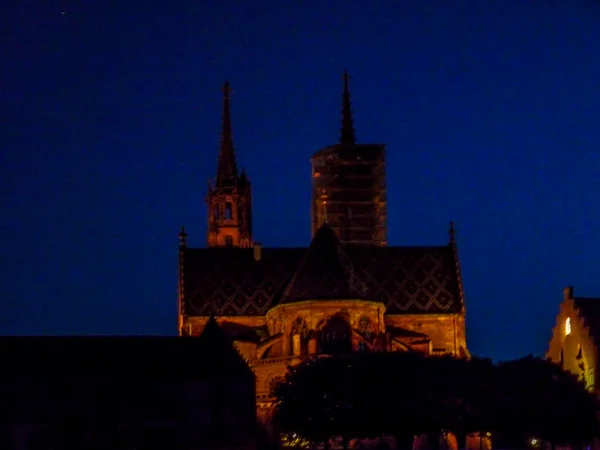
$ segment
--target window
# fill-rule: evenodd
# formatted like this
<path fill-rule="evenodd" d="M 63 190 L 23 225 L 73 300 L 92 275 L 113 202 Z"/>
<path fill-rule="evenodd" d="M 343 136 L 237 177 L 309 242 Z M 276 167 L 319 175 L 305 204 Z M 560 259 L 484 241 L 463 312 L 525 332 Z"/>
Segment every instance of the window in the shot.
<path fill-rule="evenodd" d="M 233 237 L 229 235 L 228 234 L 225 238 L 225 242 L 226 246 L 231 247 L 233 246 Z"/>
<path fill-rule="evenodd" d="M 561 348 L 559 355 L 559 360 L 560 366 L 564 371 L 564 353 L 562 349 Z"/>
<path fill-rule="evenodd" d="M 571 328 L 571 319 L 572 318 L 568 317 L 565 322 L 565 335 L 567 335 L 571 334 L 572 329 Z"/>
<path fill-rule="evenodd" d="M 320 348 L 322 353 L 334 355 L 352 353 L 352 330 L 348 322 L 341 315 L 337 314 L 329 318 L 320 332 Z"/>
<path fill-rule="evenodd" d="M 308 351 L 307 344 L 310 332 L 307 324 L 302 317 L 297 317 L 292 324 L 290 332 L 290 347 L 292 354 L 303 355 L 307 354 Z M 300 338 L 299 343 L 300 347 L 294 350 L 294 336 L 299 336 Z"/>
<path fill-rule="evenodd" d="M 231 220 L 233 217 L 233 207 L 231 202 L 226 202 L 225 207 L 225 219 L 227 220 Z"/>

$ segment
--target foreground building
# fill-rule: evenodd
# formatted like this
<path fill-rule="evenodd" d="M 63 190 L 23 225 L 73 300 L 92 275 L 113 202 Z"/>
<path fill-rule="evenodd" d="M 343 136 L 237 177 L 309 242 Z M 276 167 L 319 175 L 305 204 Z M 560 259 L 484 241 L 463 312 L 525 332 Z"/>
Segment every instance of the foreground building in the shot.
<path fill-rule="evenodd" d="M 563 293 L 563 301 L 560 306 L 560 310 L 556 320 L 556 324 L 552 331 L 552 335 L 546 357 L 559 364 L 565 369 L 578 376 L 590 390 L 597 391 L 599 386 L 596 370 L 598 359 L 598 351 L 600 347 L 600 298 L 575 297 L 573 287 L 566 287 Z"/>
<path fill-rule="evenodd" d="M 3 364 L 0 373 L 0 448 L 4 450 L 27 450 L 56 448 L 171 449 L 221 448 L 252 449 L 256 447 L 257 429 L 254 375 L 214 319 L 209 319 L 201 336 L 194 338 L 160 337 L 0 337 Z"/>
<path fill-rule="evenodd" d="M 339 143 L 321 150 L 312 157 L 313 188 L 311 209 L 312 239 L 308 247 L 270 248 L 253 241 L 251 184 L 248 175 L 237 168 L 232 135 L 228 83 L 225 84 L 221 142 L 216 180 L 208 190 L 208 225 L 207 248 L 189 248 L 184 229 L 180 234 L 179 275 L 179 328 L 181 336 L 201 333 L 210 315 L 216 313 L 220 325 L 227 331 L 256 374 L 258 406 L 261 418 L 266 422 L 273 402 L 269 394 L 271 385 L 285 374 L 287 366 L 316 356 L 361 351 L 414 351 L 430 354 L 468 355 L 465 332 L 465 306 L 457 247 L 452 226 L 449 240 L 442 245 L 393 247 L 387 245 L 387 230 L 385 168 L 385 146 L 381 144 L 357 144 L 355 140 L 347 72 L 344 77 L 341 139 Z"/>

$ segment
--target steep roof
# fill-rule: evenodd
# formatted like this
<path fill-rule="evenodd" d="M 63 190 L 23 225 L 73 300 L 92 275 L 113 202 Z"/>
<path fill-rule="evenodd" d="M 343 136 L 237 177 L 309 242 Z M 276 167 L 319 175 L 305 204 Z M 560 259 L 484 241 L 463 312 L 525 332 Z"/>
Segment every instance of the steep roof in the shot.
<path fill-rule="evenodd" d="M 215 321 L 211 319 L 200 337 L 156 336 L 28 336 L 0 337 L 0 351 L 2 355 L 3 367 L 0 371 L 0 379 L 16 376 L 34 376 L 41 374 L 46 377 L 85 378 L 89 377 L 118 378 L 125 377 L 183 379 L 245 379 L 253 376 L 252 372 Z"/>
<path fill-rule="evenodd" d="M 255 260 L 253 249 L 227 248 L 183 249 L 183 305 L 184 313 L 191 316 L 207 316 L 213 313 L 224 316 L 246 315 L 250 316 L 263 315 L 272 307 L 280 303 L 334 290 L 350 290 L 354 298 L 363 298 L 386 303 L 388 314 L 419 313 L 455 313 L 463 310 L 462 293 L 455 249 L 453 245 L 422 247 L 391 247 L 343 246 L 341 253 L 333 253 L 331 243 L 328 238 L 310 248 L 261 248 L 259 261 Z M 311 265 L 320 266 L 319 258 L 314 255 L 327 255 L 337 268 L 329 271 L 330 286 L 307 286 L 308 281 L 318 281 L 318 272 Z M 340 271 L 339 265 L 345 267 L 345 271 Z M 327 234 L 315 237 L 326 238 Z"/>
<path fill-rule="evenodd" d="M 333 231 L 328 225 L 324 224 L 317 231 L 309 247 L 280 299 L 281 304 L 294 302 L 309 299 L 335 299 L 366 298 L 367 288 L 355 274 L 352 261 L 347 254 Z"/>
<path fill-rule="evenodd" d="M 236 374 L 241 377 L 248 376 L 254 377 L 253 373 L 243 358 L 234 346 L 233 342 L 219 325 L 213 316 L 211 316 L 205 326 L 202 332 L 198 338 L 202 353 L 198 356 L 204 361 L 203 374 L 206 376 L 227 378 L 230 374 Z"/>

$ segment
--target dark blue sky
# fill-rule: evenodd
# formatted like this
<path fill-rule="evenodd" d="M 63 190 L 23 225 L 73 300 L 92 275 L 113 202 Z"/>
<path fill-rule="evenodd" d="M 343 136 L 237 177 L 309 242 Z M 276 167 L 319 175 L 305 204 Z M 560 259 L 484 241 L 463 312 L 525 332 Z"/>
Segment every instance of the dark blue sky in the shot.
<path fill-rule="evenodd" d="M 338 139 L 343 68 L 350 69 L 357 141 L 387 143 L 389 238 L 391 245 L 434 245 L 447 243 L 448 221 L 455 220 L 466 292 L 468 345 L 473 353 L 502 359 L 545 350 L 565 284 L 574 284 L 579 295 L 600 295 L 599 261 L 600 71 L 600 5 L 591 1 L 434 2 L 342 1 L 280 1 L 72 2 L 32 0 L 12 3 L 2 25 L 0 193 L 1 273 L 0 334 L 175 333 L 178 229 L 185 223 L 193 246 L 205 245 L 206 212 L 204 202 L 207 180 L 215 175 L 221 115 L 221 84 L 228 78 L 233 86 L 232 113 L 238 163 L 246 168 L 254 187 L 255 238 L 268 246 L 301 246 L 309 244 L 310 154 Z"/>

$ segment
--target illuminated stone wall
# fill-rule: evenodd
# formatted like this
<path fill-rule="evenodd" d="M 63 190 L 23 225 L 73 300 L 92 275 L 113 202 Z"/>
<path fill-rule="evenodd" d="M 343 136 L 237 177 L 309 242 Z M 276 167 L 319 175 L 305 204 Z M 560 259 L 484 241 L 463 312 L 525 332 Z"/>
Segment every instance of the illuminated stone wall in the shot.
<path fill-rule="evenodd" d="M 453 355 L 460 356 L 465 352 L 468 356 L 466 341 L 465 322 L 465 316 L 463 312 L 459 314 L 432 314 L 390 315 L 385 316 L 385 325 L 391 325 L 427 335 L 431 340 L 431 349 L 432 353 L 448 353 Z"/>
<path fill-rule="evenodd" d="M 564 299 L 560 306 L 560 310 L 556 320 L 546 357 L 584 380 L 588 388 L 597 390 L 598 386 L 596 375 L 598 352 L 585 321 L 580 312 L 575 306 L 572 288 L 565 288 L 564 293 Z"/>
<path fill-rule="evenodd" d="M 227 246 L 248 248 L 252 246 L 251 231 L 251 194 L 249 189 L 236 190 L 231 193 L 224 193 L 219 188 L 209 190 L 207 198 L 209 216 L 207 241 L 209 247 L 223 247 Z"/>
<path fill-rule="evenodd" d="M 273 382 L 285 375 L 288 366 L 297 364 L 317 354 L 318 347 L 316 337 L 318 331 L 329 318 L 335 315 L 342 315 L 353 330 L 359 329 L 366 321 L 370 324 L 372 333 L 380 338 L 372 341 L 373 350 L 385 350 L 387 345 L 385 341 L 386 326 L 390 325 L 426 335 L 432 341 L 411 346 L 411 349 L 425 353 L 447 353 L 463 357 L 466 350 L 466 343 L 464 314 L 438 314 L 384 315 L 385 307 L 382 303 L 357 300 L 327 300 L 323 301 L 307 301 L 277 306 L 269 311 L 265 317 L 241 316 L 219 317 L 217 322 L 226 327 L 235 324 L 244 327 L 257 327 L 266 326 L 270 336 L 281 335 L 262 343 L 243 341 L 235 341 L 236 346 L 256 374 L 256 392 L 259 397 L 268 398 Z M 193 335 L 198 335 L 202 330 L 208 317 L 190 317 L 185 326 Z M 358 351 L 362 338 L 358 333 L 352 332 L 352 350 Z M 301 321 L 305 327 L 303 336 L 293 335 L 293 326 Z M 268 357 L 263 357 L 268 351 Z"/>

